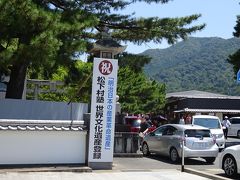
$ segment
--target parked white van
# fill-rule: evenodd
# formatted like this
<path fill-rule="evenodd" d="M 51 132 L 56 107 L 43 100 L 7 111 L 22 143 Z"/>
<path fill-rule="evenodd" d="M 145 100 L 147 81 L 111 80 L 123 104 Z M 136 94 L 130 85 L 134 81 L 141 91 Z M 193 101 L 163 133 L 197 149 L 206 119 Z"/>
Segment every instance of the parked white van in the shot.
<path fill-rule="evenodd" d="M 231 125 L 228 129 L 228 136 L 238 136 L 236 137 L 240 138 L 240 117 L 231 117 L 229 120 L 231 124 Z"/>
<path fill-rule="evenodd" d="M 216 139 L 216 142 L 220 150 L 221 149 L 225 148 L 225 139 L 221 123 L 220 119 L 216 116 L 206 115 L 194 115 L 192 118 L 192 124 L 203 126 L 209 128 L 211 132 Z"/>

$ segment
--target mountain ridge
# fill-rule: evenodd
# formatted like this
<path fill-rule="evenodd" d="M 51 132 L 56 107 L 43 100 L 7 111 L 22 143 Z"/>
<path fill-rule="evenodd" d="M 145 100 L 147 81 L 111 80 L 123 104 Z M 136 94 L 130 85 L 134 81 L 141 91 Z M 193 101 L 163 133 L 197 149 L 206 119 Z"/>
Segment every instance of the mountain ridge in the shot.
<path fill-rule="evenodd" d="M 233 72 L 232 65 L 227 62 L 228 56 L 240 48 L 240 39 L 236 38 L 225 39 L 217 37 L 205 37 L 201 38 L 197 37 L 191 37 L 186 40 L 182 41 L 164 49 L 150 49 L 145 51 L 140 55 L 146 55 L 152 58 L 151 62 L 147 65 L 144 68 L 145 73 L 152 79 L 166 84 L 166 88 L 167 92 L 172 92 L 190 90 L 194 89 L 196 90 L 207 91 L 232 95 L 240 95 L 240 91 L 239 87 L 236 83 Z"/>

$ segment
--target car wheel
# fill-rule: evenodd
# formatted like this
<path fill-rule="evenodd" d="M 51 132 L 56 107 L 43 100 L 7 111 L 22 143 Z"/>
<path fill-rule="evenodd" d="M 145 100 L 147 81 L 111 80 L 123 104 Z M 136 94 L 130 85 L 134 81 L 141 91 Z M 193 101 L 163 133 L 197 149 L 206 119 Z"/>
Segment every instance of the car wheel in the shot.
<path fill-rule="evenodd" d="M 233 156 L 229 155 L 228 155 L 224 157 L 223 162 L 223 170 L 224 170 L 226 175 L 229 177 L 235 177 L 237 174 L 237 165 L 235 160 Z"/>
<path fill-rule="evenodd" d="M 208 158 L 203 158 L 205 159 L 207 163 L 212 163 L 217 159 L 214 157 L 206 157 Z"/>
<path fill-rule="evenodd" d="M 149 148 L 147 144 L 148 143 L 143 143 L 142 148 L 142 152 L 144 156 L 149 156 L 150 155 Z"/>
<path fill-rule="evenodd" d="M 240 138 L 240 130 L 238 130 L 237 135 L 238 138 Z"/>
<path fill-rule="evenodd" d="M 177 150 L 175 148 L 171 148 L 170 151 L 170 160 L 174 163 L 178 162 L 179 160 L 179 156 Z"/>

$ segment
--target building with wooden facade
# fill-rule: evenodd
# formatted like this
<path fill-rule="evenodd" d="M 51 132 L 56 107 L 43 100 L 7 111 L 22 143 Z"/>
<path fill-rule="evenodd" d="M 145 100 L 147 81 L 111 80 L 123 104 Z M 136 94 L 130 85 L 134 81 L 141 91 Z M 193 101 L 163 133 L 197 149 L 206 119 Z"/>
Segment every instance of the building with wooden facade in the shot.
<path fill-rule="evenodd" d="M 190 90 L 192 91 L 187 91 L 172 93 L 168 93 L 166 96 L 166 100 L 165 113 L 167 118 L 171 121 L 177 121 L 180 117 L 182 115 L 186 115 L 191 114 L 189 115 L 202 114 L 206 114 L 218 116 L 221 119 L 226 115 L 230 117 L 235 116 L 240 116 L 240 96 L 232 96 L 220 94 L 212 93 L 202 91 Z"/>

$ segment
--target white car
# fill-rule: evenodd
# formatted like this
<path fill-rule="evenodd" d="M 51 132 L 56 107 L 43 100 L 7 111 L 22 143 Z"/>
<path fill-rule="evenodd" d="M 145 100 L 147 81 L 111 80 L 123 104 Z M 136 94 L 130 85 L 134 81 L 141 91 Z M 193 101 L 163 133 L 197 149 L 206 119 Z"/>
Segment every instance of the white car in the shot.
<path fill-rule="evenodd" d="M 232 146 L 225 148 L 222 152 L 220 156 L 219 161 L 220 168 L 224 170 L 226 175 L 229 177 L 236 177 L 240 171 L 240 145 L 235 145 L 233 146 Z"/>
<path fill-rule="evenodd" d="M 182 156 L 182 143 L 184 140 L 184 158 L 191 158 L 200 157 L 204 159 L 209 163 L 213 163 L 218 155 L 218 147 L 216 144 L 215 138 L 212 135 L 209 129 L 201 126 L 193 125 L 170 124 L 166 124 L 159 127 L 145 136 L 142 143 L 142 150 L 144 157 L 152 153 L 157 153 L 162 155 L 169 156 L 171 161 L 175 163 L 179 161 Z"/>
<path fill-rule="evenodd" d="M 228 136 L 238 136 L 236 137 L 240 138 L 240 117 L 233 117 L 229 119 L 230 123 L 231 123 L 231 125 L 228 129 Z"/>
<path fill-rule="evenodd" d="M 194 115 L 192 118 L 192 124 L 197 125 L 198 125 L 209 128 L 211 132 L 216 139 L 216 142 L 220 150 L 225 148 L 225 138 L 224 136 L 222 127 L 220 119 L 216 116 L 206 115 Z"/>

